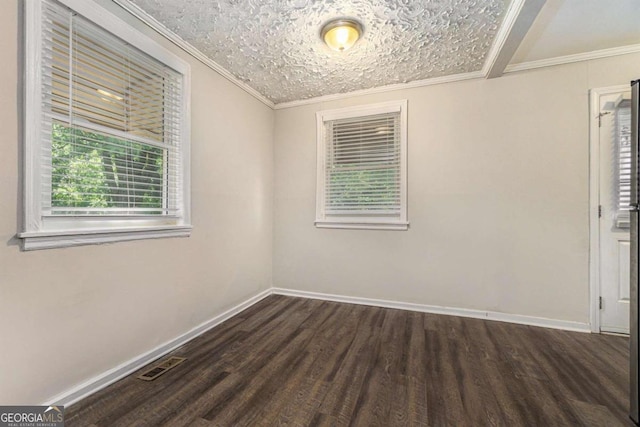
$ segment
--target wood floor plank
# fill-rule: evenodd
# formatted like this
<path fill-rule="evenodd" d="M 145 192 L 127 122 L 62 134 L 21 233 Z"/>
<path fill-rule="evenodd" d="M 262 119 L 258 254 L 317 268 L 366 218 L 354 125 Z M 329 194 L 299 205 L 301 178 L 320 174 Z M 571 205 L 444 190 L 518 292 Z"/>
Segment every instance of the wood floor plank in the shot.
<path fill-rule="evenodd" d="M 242 425 L 251 425 L 260 411 L 273 397 L 274 393 L 282 386 L 282 382 L 287 381 L 289 372 L 304 369 L 303 365 L 308 362 L 307 353 L 298 351 L 300 346 L 304 347 L 314 334 L 310 329 L 299 329 L 299 331 L 286 346 L 282 348 L 272 360 L 261 369 L 248 381 L 242 383 L 234 391 L 234 396 L 210 409 L 203 417 L 212 421 L 217 425 L 237 426 Z"/>
<path fill-rule="evenodd" d="M 427 396 L 427 387 L 425 382 L 426 372 L 426 365 L 424 323 L 424 316 L 415 312 L 409 312 L 405 333 L 405 353 L 406 360 L 403 364 L 401 375 L 398 376 L 392 393 L 393 399 L 390 414 L 390 423 L 396 425 L 428 425 Z"/>
<path fill-rule="evenodd" d="M 485 381 L 485 385 L 490 392 L 488 397 L 493 405 L 498 405 L 504 425 L 514 426 L 526 425 L 526 413 L 528 408 L 524 399 L 520 398 L 522 394 L 518 392 L 520 385 L 514 372 L 509 369 L 500 369 L 504 365 L 502 354 L 504 350 L 496 338 L 496 333 L 492 328 L 495 324 L 491 322 L 478 321 L 470 324 L 468 339 L 469 339 L 472 347 L 472 354 L 477 354 L 479 359 L 478 368 Z"/>
<path fill-rule="evenodd" d="M 335 427 L 340 425 L 335 417 L 322 413 L 317 413 L 313 420 L 309 425 L 316 427 Z"/>
<path fill-rule="evenodd" d="M 427 367 L 425 381 L 427 385 L 427 404 L 429 421 L 435 426 L 446 426 L 450 425 L 463 426 L 472 426 L 473 422 L 465 412 L 462 397 L 454 367 L 451 360 L 451 352 L 449 346 L 451 339 L 449 332 L 448 319 L 440 316 L 436 321 L 438 325 L 425 331 L 426 358 L 425 362 Z"/>
<path fill-rule="evenodd" d="M 472 348 L 472 343 L 468 327 L 478 320 L 455 317 L 451 317 L 451 321 L 459 335 L 449 341 L 450 352 L 449 357 L 454 366 L 458 388 L 461 393 L 461 399 L 466 414 L 478 414 L 489 426 L 504 425 L 504 421 L 491 389 L 488 385 L 488 378 L 482 368 L 488 364 L 484 349 Z"/>
<path fill-rule="evenodd" d="M 355 410 L 361 390 L 364 385 L 369 368 L 380 340 L 380 330 L 381 322 L 384 318 L 384 309 L 376 308 L 371 308 L 366 311 L 358 324 L 354 341 L 348 351 L 342 364 L 336 372 L 319 410 L 323 414 L 330 415 L 341 425 L 348 425 Z"/>
<path fill-rule="evenodd" d="M 293 389 L 287 384 L 287 392 L 278 394 L 274 401 L 284 403 L 277 414 L 273 411 L 271 416 L 268 410 L 263 411 L 259 425 L 306 425 L 312 421 L 329 388 L 329 384 L 334 381 L 338 370 L 342 365 L 357 335 L 357 327 L 363 313 L 366 309 L 362 307 L 342 306 L 340 310 L 334 311 L 333 322 L 324 322 L 318 326 L 314 340 L 307 346 L 306 350 L 313 361 L 302 380 L 303 384 L 297 384 Z"/>
<path fill-rule="evenodd" d="M 309 391 L 307 383 L 311 381 L 317 382 L 329 375 L 334 365 L 340 363 L 342 353 L 346 352 L 355 334 L 354 321 L 357 321 L 357 316 L 352 316 L 350 308 L 345 306 L 339 306 L 334 316 L 326 319 L 315 328 L 309 328 L 310 323 L 304 321 L 300 323 L 299 330 L 312 332 L 312 339 L 304 349 L 301 358 L 297 360 L 295 364 L 288 366 L 283 374 L 275 381 L 271 381 L 271 387 L 265 386 L 261 392 L 262 398 L 266 401 L 261 405 L 253 403 L 249 411 L 245 411 L 240 418 L 233 420 L 234 425 L 273 425 L 275 419 L 279 417 L 282 411 L 292 399 L 292 395 L 301 397 L 301 390 Z M 299 409 L 309 405 L 299 405 Z M 304 388 L 301 383 L 305 383 Z"/>
<path fill-rule="evenodd" d="M 366 374 L 363 386 L 356 402 L 353 418 L 354 424 L 372 426 L 386 426 L 390 423 L 389 419 L 393 398 L 392 393 L 401 373 L 404 350 L 403 341 L 406 324 L 407 312 L 386 309 L 385 318 L 380 333 L 381 337 L 374 351 L 375 357 Z"/>
<path fill-rule="evenodd" d="M 588 350 L 575 353 L 570 352 L 568 345 L 569 335 L 565 330 L 547 337 L 543 335 L 537 329 L 531 332 L 549 343 L 548 347 L 539 349 L 548 362 L 544 367 L 550 374 L 560 379 L 560 385 L 567 396 L 571 395 L 576 396 L 576 400 L 591 403 L 595 405 L 603 405 L 612 409 L 615 413 L 622 414 L 627 411 L 628 407 L 627 403 L 624 399 L 626 395 L 626 389 L 623 393 L 617 386 L 614 379 L 610 377 L 612 372 L 610 363 L 615 363 L 614 359 L 604 364 L 598 362 Z M 585 372 L 591 372 L 598 369 L 603 375 L 584 375 Z"/>
<path fill-rule="evenodd" d="M 528 407 L 526 422 L 538 425 L 579 425 L 580 421 L 572 406 L 568 404 L 568 399 L 576 398 L 564 385 L 558 376 L 556 367 L 557 361 L 549 360 L 546 356 L 547 349 L 555 350 L 548 343 L 549 333 L 545 333 L 542 337 L 537 334 L 539 328 L 525 326 L 524 328 L 518 328 L 522 333 L 511 337 L 509 341 L 520 348 L 521 360 L 535 364 L 536 371 L 542 373 L 542 379 L 525 376 L 520 379 L 520 384 L 526 394 Z M 552 334 L 559 331 L 546 331 Z M 503 325 L 507 329 L 511 325 Z M 560 405 L 559 402 L 565 403 Z"/>
<path fill-rule="evenodd" d="M 623 422 L 614 416 L 610 410 L 604 406 L 591 404 L 586 402 L 574 401 L 570 401 L 570 403 L 575 409 L 584 425 L 597 425 L 611 427 L 622 427 L 629 424 L 627 419 Z"/>
<path fill-rule="evenodd" d="M 466 411 L 472 413 L 480 413 L 482 418 L 486 420 L 486 424 L 492 426 L 500 426 L 509 424 L 508 418 L 496 398 L 491 375 L 495 373 L 492 368 L 497 355 L 487 339 L 481 339 L 485 322 L 478 319 L 461 319 L 459 326 L 462 332 L 462 337 L 459 343 L 460 349 L 460 367 L 466 379 L 467 385 L 463 400 L 471 400 L 476 407 Z M 469 396 L 477 396 L 475 403 Z"/>
<path fill-rule="evenodd" d="M 153 382 L 143 382 L 132 375 L 65 409 L 67 426 L 245 426 L 443 426 L 628 426 L 628 338 L 585 334 L 497 322 L 281 296 L 270 296 L 171 353 L 188 359 Z"/>

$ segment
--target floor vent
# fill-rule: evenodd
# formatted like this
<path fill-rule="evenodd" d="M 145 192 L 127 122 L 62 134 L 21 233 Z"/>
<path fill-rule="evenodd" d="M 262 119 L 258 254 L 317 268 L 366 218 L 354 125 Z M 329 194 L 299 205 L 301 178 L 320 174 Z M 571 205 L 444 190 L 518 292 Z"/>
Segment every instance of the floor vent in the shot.
<path fill-rule="evenodd" d="M 146 381 L 152 381 L 168 371 L 181 363 L 186 360 L 186 358 L 180 357 L 171 357 L 155 365 L 137 377 L 139 379 Z"/>

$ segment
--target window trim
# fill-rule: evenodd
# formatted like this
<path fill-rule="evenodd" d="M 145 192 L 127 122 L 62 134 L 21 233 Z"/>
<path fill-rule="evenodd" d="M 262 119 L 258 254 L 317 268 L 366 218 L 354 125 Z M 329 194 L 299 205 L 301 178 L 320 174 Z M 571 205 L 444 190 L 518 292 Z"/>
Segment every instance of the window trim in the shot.
<path fill-rule="evenodd" d="M 314 224 L 319 228 L 390 230 L 407 230 L 409 226 L 407 214 L 407 99 L 321 111 L 316 113 L 317 178 L 316 183 L 316 218 Z M 326 166 L 326 133 L 325 122 L 335 120 L 389 113 L 400 112 L 400 206 L 401 210 L 399 219 L 379 216 L 337 216 L 327 217 L 324 211 L 325 207 L 325 188 Z"/>
<path fill-rule="evenodd" d="M 191 233 L 190 196 L 190 65 L 149 37 L 94 2 L 83 0 L 56 0 L 61 4 L 68 7 L 92 22 L 182 74 L 182 132 L 179 143 L 182 169 L 181 216 L 115 218 L 95 217 L 90 219 L 70 216 L 63 220 L 57 219 L 47 220 L 42 216 L 40 152 L 42 148 L 42 85 L 41 58 L 43 30 L 41 22 L 43 4 L 39 1 L 23 2 L 25 24 L 24 67 L 23 160 L 23 219 L 18 236 L 22 241 L 22 250 L 30 250 L 165 237 L 188 237 Z"/>

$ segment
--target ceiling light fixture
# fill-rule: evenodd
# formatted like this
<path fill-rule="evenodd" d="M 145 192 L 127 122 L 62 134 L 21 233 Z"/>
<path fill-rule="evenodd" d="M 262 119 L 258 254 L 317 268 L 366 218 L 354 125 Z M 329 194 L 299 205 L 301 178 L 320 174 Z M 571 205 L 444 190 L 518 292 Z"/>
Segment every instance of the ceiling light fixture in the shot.
<path fill-rule="evenodd" d="M 322 28 L 321 33 L 321 37 L 326 44 L 332 49 L 338 51 L 343 51 L 349 49 L 356 43 L 363 33 L 363 27 L 359 22 L 353 19 L 348 19 L 342 18 L 327 22 Z"/>

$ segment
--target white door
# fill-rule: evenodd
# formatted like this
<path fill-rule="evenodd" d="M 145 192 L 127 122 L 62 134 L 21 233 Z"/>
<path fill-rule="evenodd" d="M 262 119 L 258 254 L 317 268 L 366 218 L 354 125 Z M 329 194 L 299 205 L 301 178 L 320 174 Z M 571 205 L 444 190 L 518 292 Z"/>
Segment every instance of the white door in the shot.
<path fill-rule="evenodd" d="M 600 214 L 599 224 L 600 238 L 600 330 L 606 332 L 629 333 L 630 269 L 630 226 L 628 207 L 630 200 L 630 162 L 631 138 L 630 133 L 631 123 L 630 100 L 631 96 L 630 91 L 604 92 L 599 95 L 599 164 L 599 192 Z"/>

